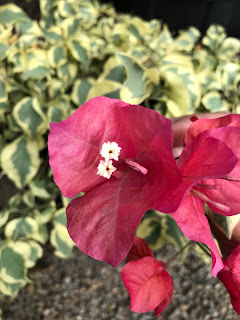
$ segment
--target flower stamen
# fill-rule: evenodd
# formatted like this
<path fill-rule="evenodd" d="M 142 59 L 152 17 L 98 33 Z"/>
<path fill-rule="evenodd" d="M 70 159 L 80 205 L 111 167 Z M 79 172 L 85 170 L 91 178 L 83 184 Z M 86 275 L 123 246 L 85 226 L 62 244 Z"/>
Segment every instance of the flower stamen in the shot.
<path fill-rule="evenodd" d="M 116 169 L 112 164 L 112 160 L 105 161 L 101 160 L 100 161 L 100 162 L 97 168 L 98 169 L 97 174 L 104 177 L 105 178 L 110 179 L 110 178 L 112 174 L 112 173 L 116 171 Z"/>
<path fill-rule="evenodd" d="M 132 168 L 138 171 L 144 175 L 146 175 L 148 172 L 148 170 L 144 167 L 133 161 L 129 159 L 125 159 L 127 160 L 125 162 Z"/>
<path fill-rule="evenodd" d="M 118 161 L 118 159 L 121 149 L 116 142 L 109 142 L 109 141 L 105 143 L 104 142 L 100 151 L 100 155 L 107 161 L 111 159 Z"/>
<path fill-rule="evenodd" d="M 203 193 L 197 190 L 193 189 L 192 188 L 190 192 L 197 197 L 202 200 L 208 203 L 210 203 L 217 208 L 221 210 L 226 212 L 230 212 L 230 208 L 229 207 L 222 204 L 214 201 L 209 198 Z"/>

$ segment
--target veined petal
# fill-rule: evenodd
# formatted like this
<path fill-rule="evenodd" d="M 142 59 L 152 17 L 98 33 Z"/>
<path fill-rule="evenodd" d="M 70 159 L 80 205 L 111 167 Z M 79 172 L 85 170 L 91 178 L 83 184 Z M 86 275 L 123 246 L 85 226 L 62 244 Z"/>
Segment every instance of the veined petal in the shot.
<path fill-rule="evenodd" d="M 121 179 L 114 178 L 94 188 L 81 197 L 75 199 L 71 201 L 67 208 L 67 226 L 70 236 L 81 251 L 98 260 L 105 261 L 114 266 L 118 265 L 125 257 L 129 251 L 133 243 L 135 231 L 144 213 L 151 205 L 149 201 L 149 194 L 145 194 L 144 191 L 139 188 L 128 187 L 128 183 L 124 183 Z"/>
<path fill-rule="evenodd" d="M 222 141 L 218 139 L 209 136 L 208 131 L 206 131 L 200 134 L 186 145 L 178 161 L 179 166 L 181 171 L 186 178 L 191 179 L 196 181 L 198 179 L 200 180 L 208 178 L 222 177 L 232 171 L 238 161 L 237 157 L 231 149 Z"/>
<path fill-rule="evenodd" d="M 225 116 L 213 119 L 205 119 L 207 118 L 200 119 L 192 123 L 191 125 L 186 132 L 184 140 L 185 144 L 189 143 L 190 141 L 200 133 L 206 130 L 208 130 L 217 128 L 236 127 L 240 127 L 240 115 L 234 114 L 230 114 Z"/>
<path fill-rule="evenodd" d="M 171 190 L 181 183 L 181 174 L 176 164 L 172 154 L 173 136 L 171 126 L 171 121 L 153 110 L 147 109 L 143 107 L 130 105 L 118 100 L 105 97 L 98 97 L 90 100 L 78 109 L 67 119 L 61 122 L 51 124 L 48 143 L 50 158 L 50 164 L 52 168 L 55 182 L 60 188 L 64 196 L 73 197 L 81 191 L 85 192 L 89 190 L 102 182 L 106 182 L 105 178 L 96 174 L 101 158 L 100 152 L 104 143 L 111 142 L 116 142 L 121 149 L 120 156 L 122 160 L 129 159 L 139 163 L 149 171 L 154 167 L 156 163 L 159 164 L 158 170 L 162 170 L 162 181 L 167 183 L 165 190 L 171 192 Z"/>
<path fill-rule="evenodd" d="M 164 266 L 162 262 L 158 261 L 152 257 L 145 257 L 139 260 L 128 262 L 123 268 L 121 274 L 123 282 L 130 294 L 131 300 L 130 310 L 140 313 L 147 312 L 157 308 L 155 312 L 159 314 L 166 308 L 171 299 L 173 291 L 173 282 L 171 277 L 166 271 Z M 163 310 L 163 306 L 165 307 Z"/>
<path fill-rule="evenodd" d="M 207 219 L 205 215 L 203 205 L 203 201 L 194 196 L 189 192 L 185 197 L 183 201 L 178 209 L 175 213 L 171 214 L 186 237 L 194 241 L 201 242 L 209 246 L 211 251 L 212 257 L 212 273 L 215 278 L 217 274 L 223 267 L 222 259 L 219 252 L 211 233 L 210 227 Z"/>
<path fill-rule="evenodd" d="M 223 270 L 218 273 L 218 277 L 224 285 L 229 293 L 232 305 L 235 311 L 240 315 L 240 288 L 239 286 L 234 280 L 231 272 Z"/>
<path fill-rule="evenodd" d="M 126 261 L 126 263 L 132 261 L 138 260 L 146 256 L 149 256 L 154 257 L 154 255 L 152 249 L 148 246 L 147 242 L 143 239 L 135 236 L 134 239 L 133 245 L 127 256 Z"/>
<path fill-rule="evenodd" d="M 211 183 L 219 186 L 218 188 L 210 190 L 202 189 L 207 196 L 217 202 L 229 207 L 231 211 L 227 212 L 221 210 L 213 205 L 209 204 L 212 210 L 222 215 L 231 215 L 238 214 L 240 210 L 240 196 L 239 198 L 240 190 L 240 149 L 239 145 L 240 137 L 240 128 L 234 127 L 228 126 L 230 127 L 218 128 L 209 130 L 204 133 L 206 136 L 218 139 L 222 141 L 231 149 L 238 159 L 238 162 L 227 176 L 229 176 L 229 180 L 225 179 L 220 179 L 209 181 L 204 180 L 204 183 Z M 240 117 L 234 114 L 235 118 L 239 119 Z M 220 153 L 220 157 L 222 158 L 222 153 Z M 231 181 L 231 176 L 233 178 Z"/>

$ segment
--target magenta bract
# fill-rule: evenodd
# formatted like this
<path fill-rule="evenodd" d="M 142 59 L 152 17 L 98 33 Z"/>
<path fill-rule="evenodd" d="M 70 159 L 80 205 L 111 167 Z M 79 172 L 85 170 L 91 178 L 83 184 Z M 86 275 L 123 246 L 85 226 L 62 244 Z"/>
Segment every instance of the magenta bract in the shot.
<path fill-rule="evenodd" d="M 171 277 L 166 270 L 166 268 L 163 263 L 155 259 L 151 250 L 143 239 L 135 237 L 133 246 L 130 251 L 127 257 L 128 263 L 123 268 L 121 272 L 122 281 L 129 292 L 131 299 L 130 310 L 135 312 L 142 313 L 155 309 L 154 315 L 157 316 L 161 314 L 167 307 L 171 300 L 173 292 L 173 282 Z"/>
<path fill-rule="evenodd" d="M 185 137 L 185 146 L 178 161 L 179 167 L 184 177 L 183 182 L 178 189 L 173 195 L 174 200 L 178 201 L 177 197 L 184 198 L 177 211 L 172 215 L 186 236 L 193 240 L 205 243 L 210 247 L 212 253 L 213 267 L 212 273 L 215 277 L 223 267 L 222 259 L 215 243 L 212 237 L 210 228 L 203 207 L 205 202 L 216 212 L 223 215 L 233 215 L 240 211 L 239 195 L 240 187 L 238 180 L 239 174 L 239 150 L 236 142 L 240 140 L 240 128 L 231 126 L 227 127 L 218 127 L 220 123 L 232 123 L 236 124 L 239 120 L 240 116 L 235 115 L 234 121 L 228 119 L 229 116 L 223 117 L 225 121 L 217 119 L 201 119 L 194 122 L 187 131 Z M 212 124 L 213 129 L 204 122 Z"/>
<path fill-rule="evenodd" d="M 222 270 L 218 273 L 218 277 L 222 282 L 225 286 L 230 296 L 231 302 L 235 311 L 239 314 L 240 314 L 240 246 L 237 246 L 232 252 L 224 262 L 224 269 Z"/>
<path fill-rule="evenodd" d="M 171 121 L 152 110 L 137 106 L 130 105 L 119 100 L 102 97 L 98 97 L 90 100 L 78 109 L 67 119 L 61 122 L 51 124 L 48 143 L 51 165 L 55 181 L 65 197 L 74 197 L 80 192 L 86 192 L 84 196 L 72 200 L 67 208 L 67 225 L 69 234 L 80 250 L 96 259 L 105 261 L 115 266 L 122 261 L 132 246 L 135 230 L 140 221 L 142 216 L 147 210 L 156 208 L 164 212 L 174 212 L 180 203 L 168 201 L 170 194 L 182 183 L 182 175 L 172 155 L 173 137 L 171 126 Z M 112 145 L 115 150 L 110 150 Z M 114 154 L 114 158 L 110 153 Z"/>

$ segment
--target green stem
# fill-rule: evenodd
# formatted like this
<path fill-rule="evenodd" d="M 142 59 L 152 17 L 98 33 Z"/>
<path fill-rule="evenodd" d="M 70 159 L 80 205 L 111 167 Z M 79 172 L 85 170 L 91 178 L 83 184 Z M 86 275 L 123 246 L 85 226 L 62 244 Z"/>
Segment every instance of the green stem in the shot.
<path fill-rule="evenodd" d="M 171 262 L 175 260 L 177 256 L 189 246 L 193 241 L 191 239 L 189 242 L 188 241 L 184 247 L 183 247 L 175 254 L 169 259 L 165 265 L 167 267 Z"/>
<path fill-rule="evenodd" d="M 202 243 L 197 242 L 197 244 L 207 255 L 211 257 L 211 255 L 206 249 Z"/>

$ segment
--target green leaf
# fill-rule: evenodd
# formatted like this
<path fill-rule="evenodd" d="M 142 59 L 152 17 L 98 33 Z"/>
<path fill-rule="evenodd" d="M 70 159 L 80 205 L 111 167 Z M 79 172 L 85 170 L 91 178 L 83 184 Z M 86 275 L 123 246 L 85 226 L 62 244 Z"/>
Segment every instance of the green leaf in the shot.
<path fill-rule="evenodd" d="M 71 3 L 63 1 L 60 1 L 58 4 L 58 6 L 59 14 L 64 17 L 70 17 L 68 16 L 72 17 L 75 13 L 74 9 Z"/>
<path fill-rule="evenodd" d="M 165 242 L 166 242 L 163 236 L 164 234 L 164 228 L 161 223 L 161 219 L 154 217 L 147 217 L 141 222 L 137 229 L 136 236 L 140 237 L 146 240 L 152 250 L 155 251 L 164 246 Z"/>
<path fill-rule="evenodd" d="M 1 80 L 1 76 L 0 79 L 0 103 L 6 103 L 8 99 L 8 95 L 7 93 L 6 86 L 5 82 L 2 82 Z"/>
<path fill-rule="evenodd" d="M 12 283 L 19 281 L 24 281 L 25 277 L 25 273 L 24 258 L 12 248 L 10 247 L 5 247 L 0 253 L 0 258 L 1 256 L 0 263 L 0 278 L 7 282 Z"/>
<path fill-rule="evenodd" d="M 72 90 L 71 99 L 77 106 L 84 104 L 87 100 L 88 95 L 90 90 L 93 85 L 93 81 L 89 78 L 87 79 L 77 79 L 76 82 L 75 82 Z"/>
<path fill-rule="evenodd" d="M 47 185 L 46 181 L 43 181 L 38 179 L 34 179 L 29 185 L 29 186 L 34 197 L 38 197 L 42 199 L 49 199 L 51 198 L 51 194 L 47 191 Z"/>
<path fill-rule="evenodd" d="M 29 139 L 26 139 L 23 135 L 13 141 L 3 148 L 1 155 L 1 162 L 3 171 L 5 172 L 9 179 L 13 181 L 18 188 L 21 188 L 31 181 L 36 174 L 38 170 L 40 165 L 40 161 L 37 142 Z"/>
<path fill-rule="evenodd" d="M 28 68 L 24 71 L 23 76 L 25 78 L 29 78 L 27 77 L 34 79 L 41 79 L 48 75 L 49 71 L 49 69 L 45 66 L 40 63 L 42 62 L 32 62 L 34 61 L 30 62 L 29 61 Z"/>
<path fill-rule="evenodd" d="M 229 63 L 228 63 L 224 66 L 221 81 L 224 89 L 225 88 L 227 90 L 233 89 L 237 89 L 237 84 L 239 80 L 240 73 L 240 69 L 239 64 Z"/>
<path fill-rule="evenodd" d="M 215 53 L 214 51 L 218 50 L 223 41 L 226 37 L 225 28 L 219 25 L 211 25 L 208 29 L 205 36 L 203 37 L 202 42 L 203 44 L 209 48 Z"/>
<path fill-rule="evenodd" d="M 9 4 L 1 6 L 0 7 L 0 22 L 6 25 L 7 27 L 10 23 L 11 24 L 19 22 L 26 21 L 30 20 L 30 19 L 23 10 L 16 5 L 14 4 Z"/>
<path fill-rule="evenodd" d="M 26 280 L 22 281 L 16 281 L 12 283 L 8 283 L 4 281 L 4 280 L 0 278 L 0 292 L 5 295 L 7 295 L 12 297 L 16 297 L 19 292 L 19 291 L 27 282 Z"/>
<path fill-rule="evenodd" d="M 28 245 L 29 245 L 31 249 L 29 257 L 25 264 L 27 268 L 31 268 L 34 267 L 37 260 L 42 257 L 43 252 L 43 248 L 35 241 L 31 240 L 29 242 L 28 240 Z"/>
<path fill-rule="evenodd" d="M 54 215 L 53 221 L 54 225 L 59 224 L 63 225 L 61 226 L 66 226 L 67 222 L 66 213 L 66 208 L 62 208 L 58 210 L 57 210 Z"/>
<path fill-rule="evenodd" d="M 77 65 L 73 63 L 65 63 L 58 67 L 57 72 L 58 77 L 62 80 L 68 82 L 72 81 L 76 78 L 78 70 Z"/>
<path fill-rule="evenodd" d="M 38 100 L 34 97 L 26 97 L 22 99 L 15 105 L 13 112 L 16 121 L 25 133 L 32 137 L 36 137 L 39 134 L 43 134 L 48 128 L 48 124 L 44 114 L 43 113 L 39 104 Z"/>
<path fill-rule="evenodd" d="M 119 98 L 119 91 L 122 86 L 119 83 L 111 81 L 105 80 L 99 80 L 95 82 L 89 91 L 87 98 L 87 100 L 88 100 L 94 97 L 101 96 L 105 96 L 113 98 Z"/>
<path fill-rule="evenodd" d="M 42 224 L 43 222 L 43 224 L 48 222 L 51 221 L 53 216 L 56 211 L 56 203 L 53 201 L 49 201 L 51 202 L 47 203 L 47 208 L 43 210 L 40 211 L 40 220 Z"/>
<path fill-rule="evenodd" d="M 178 226 L 174 219 L 169 215 L 164 215 L 161 221 L 164 226 L 165 233 L 164 238 L 165 236 L 166 241 L 168 241 L 174 245 L 179 249 L 180 249 L 189 241 L 184 235 L 181 230 Z M 184 255 L 186 254 L 184 251 Z"/>
<path fill-rule="evenodd" d="M 229 109 L 229 104 L 222 98 L 220 93 L 216 91 L 212 91 L 205 94 L 202 99 L 202 103 L 206 109 L 212 112 L 221 111 L 228 111 Z"/>
<path fill-rule="evenodd" d="M 0 44 L 0 61 L 4 59 L 6 57 L 8 49 L 9 49 L 9 46 L 5 45 L 7 44 L 1 43 Z"/>
<path fill-rule="evenodd" d="M 127 74 L 127 78 L 120 92 L 120 96 L 122 100 L 132 104 L 138 104 L 142 102 L 149 94 L 147 92 L 147 81 L 146 76 L 143 69 L 131 58 L 125 55 L 118 53 L 117 56 L 121 61 L 122 62 Z"/>
<path fill-rule="evenodd" d="M 30 208 L 34 208 L 36 205 L 35 199 L 31 191 L 29 190 L 28 190 L 23 194 L 23 198 L 22 199 L 26 206 Z"/>
<path fill-rule="evenodd" d="M 5 233 L 6 238 L 16 240 L 18 240 L 22 238 L 32 238 L 32 234 L 33 235 L 38 232 L 39 228 L 38 224 L 33 218 L 29 217 L 26 217 L 22 218 L 17 218 L 10 221 L 6 226 L 4 231 Z"/>
<path fill-rule="evenodd" d="M 10 213 L 10 211 L 6 208 L 5 208 L 1 211 L 0 212 L 0 228 L 4 225 L 5 225 L 8 220 Z"/>
<path fill-rule="evenodd" d="M 50 241 L 53 246 L 54 246 L 56 255 L 62 258 L 68 258 L 72 256 L 72 249 L 74 245 L 74 244 L 69 235 L 68 234 L 66 227 L 60 224 L 57 224 L 52 231 L 50 237 Z"/>
<path fill-rule="evenodd" d="M 88 70 L 90 64 L 90 60 L 88 50 L 88 46 L 86 42 L 86 41 L 73 40 L 69 40 L 67 43 L 69 49 L 72 55 L 77 61 L 81 62 L 82 65 L 85 70 Z"/>
<path fill-rule="evenodd" d="M 67 53 L 65 47 L 63 46 L 57 45 L 59 46 L 54 46 L 50 47 L 49 51 L 48 52 L 48 57 L 50 65 L 51 66 L 55 68 L 57 68 L 61 65 L 67 62 Z"/>
<path fill-rule="evenodd" d="M 125 82 L 126 78 L 126 74 L 125 69 L 123 65 L 119 64 L 119 59 L 115 56 L 111 56 L 105 64 L 104 66 L 104 70 L 100 77 L 101 80 L 106 79 L 104 80 L 114 81 L 122 84 Z"/>

